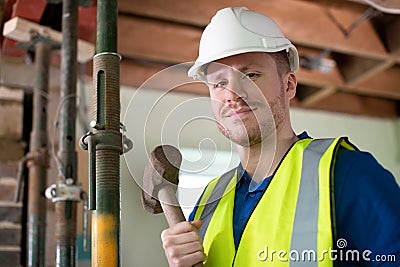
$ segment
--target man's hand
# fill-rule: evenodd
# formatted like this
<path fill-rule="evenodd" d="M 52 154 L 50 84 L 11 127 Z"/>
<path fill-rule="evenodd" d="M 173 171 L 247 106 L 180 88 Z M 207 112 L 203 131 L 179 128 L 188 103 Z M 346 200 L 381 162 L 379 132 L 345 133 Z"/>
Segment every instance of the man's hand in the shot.
<path fill-rule="evenodd" d="M 187 222 L 187 221 L 179 223 L 172 227 L 167 229 L 162 232 L 161 237 L 163 243 L 163 247 L 170 267 L 190 267 L 197 263 L 204 261 L 206 257 L 204 253 L 200 238 L 198 234 L 198 229 L 202 226 L 202 221 L 198 220 L 191 222 Z"/>

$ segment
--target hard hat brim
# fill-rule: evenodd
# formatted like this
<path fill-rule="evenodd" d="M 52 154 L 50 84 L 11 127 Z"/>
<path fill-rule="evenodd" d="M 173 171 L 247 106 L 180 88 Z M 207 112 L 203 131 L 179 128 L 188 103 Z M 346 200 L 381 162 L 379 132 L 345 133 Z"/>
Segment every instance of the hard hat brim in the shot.
<path fill-rule="evenodd" d="M 260 49 L 260 47 L 250 48 L 246 47 L 248 48 L 244 48 L 232 51 L 227 51 L 224 55 L 217 57 L 201 60 L 203 59 L 198 59 L 194 64 L 188 71 L 188 77 L 196 78 L 199 74 L 201 77 L 203 66 L 204 66 L 214 61 L 218 60 L 232 56 L 246 53 L 257 52 L 263 52 L 272 53 L 276 52 L 283 51 L 282 49 L 275 49 L 277 50 L 269 49 Z M 287 48 L 291 71 L 297 72 L 299 65 L 299 61 L 298 52 L 294 45 L 290 44 Z"/>

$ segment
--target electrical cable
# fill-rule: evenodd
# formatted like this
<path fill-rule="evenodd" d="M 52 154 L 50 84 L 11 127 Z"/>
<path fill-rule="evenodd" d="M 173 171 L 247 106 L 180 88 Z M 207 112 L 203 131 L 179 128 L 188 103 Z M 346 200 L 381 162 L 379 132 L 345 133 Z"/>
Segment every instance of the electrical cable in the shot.
<path fill-rule="evenodd" d="M 369 7 L 363 14 L 352 23 L 349 27 L 345 28 L 333 15 L 328 8 L 326 11 L 326 14 L 337 27 L 341 30 L 344 35 L 344 36 L 348 37 L 352 31 L 364 21 L 372 18 L 377 16 L 377 15 L 381 14 L 381 12 L 372 7 Z"/>
<path fill-rule="evenodd" d="M 75 94 L 71 94 L 61 98 L 57 108 L 53 125 L 55 128 L 53 132 L 53 137 L 51 140 L 51 144 L 52 148 L 51 149 L 53 157 L 55 160 L 57 167 L 58 172 L 58 176 L 61 177 L 65 183 L 66 179 L 64 172 L 63 174 L 63 168 L 64 168 L 63 164 L 61 160 L 58 156 L 55 150 L 56 129 L 58 129 L 59 123 L 59 119 L 60 111 L 64 104 L 72 98 L 78 100 L 78 102 L 77 106 L 80 106 L 80 98 Z"/>

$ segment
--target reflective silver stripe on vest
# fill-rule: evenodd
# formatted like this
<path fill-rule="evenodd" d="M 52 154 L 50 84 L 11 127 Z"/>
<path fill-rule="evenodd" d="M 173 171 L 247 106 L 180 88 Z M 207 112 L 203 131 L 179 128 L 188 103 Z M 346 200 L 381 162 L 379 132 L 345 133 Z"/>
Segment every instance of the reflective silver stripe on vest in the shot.
<path fill-rule="evenodd" d="M 290 261 L 290 267 L 309 267 L 318 266 L 318 249 L 317 245 L 318 233 L 318 221 L 319 199 L 319 171 L 318 171 L 320 159 L 328 148 L 333 143 L 334 139 L 320 139 L 318 140 L 313 140 L 305 149 L 303 155 L 302 171 L 295 214 L 291 244 L 291 251 L 296 251 L 299 256 L 299 261 Z"/>
<path fill-rule="evenodd" d="M 206 204 L 200 217 L 203 223 L 201 228 L 199 230 L 199 234 L 201 238 L 202 241 L 204 241 L 205 234 L 210 222 L 214 212 L 228 185 L 235 173 L 237 169 L 238 168 L 235 168 L 223 174 L 218 180 L 216 185 L 211 193 L 211 194 Z"/>

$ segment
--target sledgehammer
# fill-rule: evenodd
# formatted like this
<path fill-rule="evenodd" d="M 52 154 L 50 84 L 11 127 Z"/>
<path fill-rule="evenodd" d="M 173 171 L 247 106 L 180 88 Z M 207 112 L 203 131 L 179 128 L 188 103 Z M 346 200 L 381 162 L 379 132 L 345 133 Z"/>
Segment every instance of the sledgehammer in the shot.
<path fill-rule="evenodd" d="M 155 148 L 150 155 L 149 162 L 145 169 L 143 179 L 142 195 L 141 199 L 143 208 L 147 211 L 154 214 L 162 213 L 163 212 L 170 227 L 178 223 L 186 220 L 183 213 L 176 196 L 176 191 L 179 180 L 178 179 L 179 169 L 181 164 L 182 158 L 181 154 L 177 148 L 169 145 L 162 145 Z M 195 267 L 203 267 L 202 262 L 195 265 Z"/>

